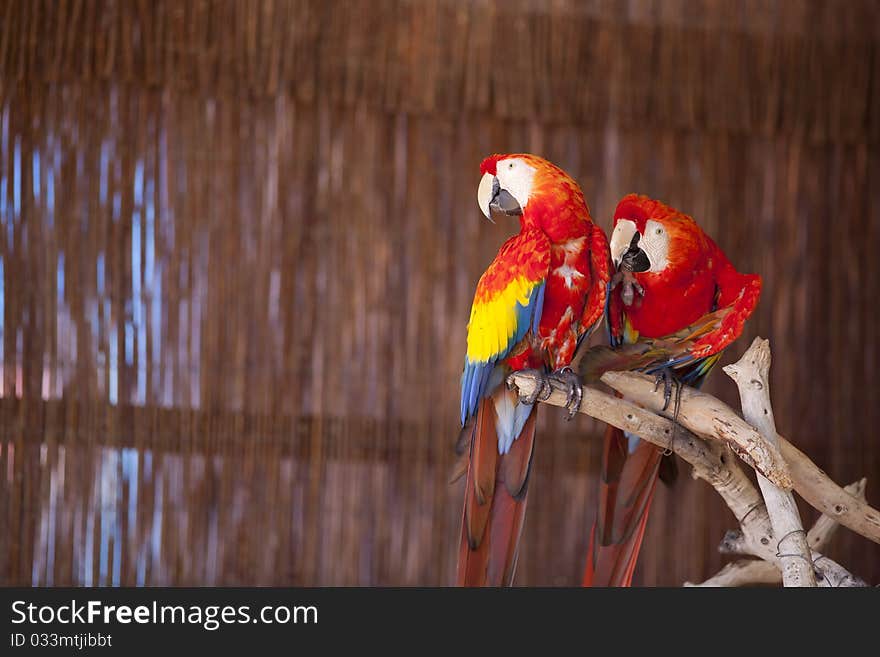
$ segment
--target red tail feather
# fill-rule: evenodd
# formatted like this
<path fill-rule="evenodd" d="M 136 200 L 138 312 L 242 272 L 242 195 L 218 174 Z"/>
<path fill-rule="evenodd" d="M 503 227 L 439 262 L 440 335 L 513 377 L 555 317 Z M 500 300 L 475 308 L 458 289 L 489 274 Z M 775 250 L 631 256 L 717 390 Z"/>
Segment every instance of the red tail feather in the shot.
<path fill-rule="evenodd" d="M 621 430 L 609 425 L 606 430 L 605 447 L 600 484 L 600 504 L 597 518 L 591 532 L 590 544 L 583 582 L 584 586 L 630 586 L 646 525 L 648 513 L 656 484 L 662 452 L 650 443 L 640 442 L 632 454 L 628 454 L 626 438 Z"/>
<path fill-rule="evenodd" d="M 486 398 L 480 404 L 471 442 L 463 512 L 457 584 L 461 586 L 506 586 L 512 584 L 525 511 L 528 483 L 533 453 L 537 410 L 533 409 L 522 430 L 507 454 L 498 455 L 498 440 L 495 426 L 496 418 L 494 404 L 491 398 Z M 513 394 L 505 389 L 496 394 Z"/>

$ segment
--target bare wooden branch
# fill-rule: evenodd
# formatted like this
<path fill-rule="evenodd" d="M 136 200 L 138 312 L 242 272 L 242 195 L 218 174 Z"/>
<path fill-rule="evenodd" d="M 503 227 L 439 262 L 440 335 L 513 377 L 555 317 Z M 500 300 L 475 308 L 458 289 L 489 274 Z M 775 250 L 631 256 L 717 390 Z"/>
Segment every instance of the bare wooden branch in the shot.
<path fill-rule="evenodd" d="M 783 489 L 791 489 L 792 483 L 788 468 L 778 448 L 764 440 L 759 432 L 745 421 L 731 408 L 713 396 L 690 387 L 682 389 L 678 422 L 697 434 L 720 441 L 728 445 L 747 463 Z M 651 377 L 633 372 L 607 372 L 600 377 L 604 383 L 623 393 L 626 398 L 636 403 L 661 413 L 665 402 L 662 389 L 658 389 Z M 646 379 L 651 382 L 647 388 L 643 383 Z M 673 411 L 671 404 L 668 413 Z"/>
<path fill-rule="evenodd" d="M 746 586 L 758 584 L 778 584 L 782 582 L 782 576 L 780 571 L 774 563 L 758 559 L 743 559 L 728 564 L 715 575 L 701 583 L 697 584 L 686 582 L 684 586 L 695 587 Z M 829 544 L 830 540 L 840 525 L 833 517 L 823 514 L 817 520 L 807 535 L 807 541 L 813 551 L 821 551 Z M 859 499 L 865 499 L 866 478 L 847 485 L 844 490 Z"/>
<path fill-rule="evenodd" d="M 758 483 L 763 495 L 773 531 L 778 540 L 776 551 L 782 567 L 783 586 L 788 587 L 816 587 L 816 582 L 810 549 L 793 493 L 778 486 L 759 471 L 757 475 Z M 739 390 L 744 418 L 750 425 L 756 428 L 769 445 L 776 449 L 778 443 L 774 417 L 769 394 L 769 369 L 772 358 L 768 341 L 757 336 L 738 362 L 725 366 L 722 370 L 735 381 Z"/>
<path fill-rule="evenodd" d="M 822 514 L 817 520 L 807 535 L 807 541 L 811 548 L 815 550 L 823 550 L 830 542 L 840 524 L 836 518 L 826 514 Z M 854 497 L 860 500 L 865 500 L 867 479 L 863 478 L 855 482 L 848 484 L 843 490 Z"/>
<path fill-rule="evenodd" d="M 778 584 L 781 580 L 781 573 L 772 563 L 759 559 L 744 559 L 726 564 L 718 573 L 698 585 L 687 581 L 684 586 L 689 587 L 735 587 L 759 584 Z"/>
<path fill-rule="evenodd" d="M 742 486 L 742 498 L 739 502 L 740 507 L 748 505 L 752 507 L 745 517 L 738 517 L 741 529 L 727 532 L 719 547 L 719 551 L 725 553 L 755 556 L 774 564 L 777 569 L 781 570 L 780 554 L 777 550 L 777 545 L 766 507 L 757 489 L 737 465 L 731 471 L 734 477 L 745 477 L 745 482 Z M 825 587 L 848 586 L 866 586 L 860 578 L 854 576 L 842 566 L 814 549 L 811 555 L 814 566 L 817 585 Z"/>
<path fill-rule="evenodd" d="M 855 497 L 839 486 L 805 454 L 782 436 L 778 436 L 780 448 L 792 475 L 796 492 L 812 506 L 824 514 L 834 518 L 842 525 L 876 543 L 880 543 L 880 512 L 868 504 L 864 498 Z"/>
<path fill-rule="evenodd" d="M 721 443 L 702 440 L 689 430 L 680 426 L 673 432 L 673 421 L 649 410 L 591 387 L 585 387 L 580 412 L 639 436 L 663 449 L 671 449 L 694 468 L 694 476 L 704 479 L 716 489 L 740 522 L 755 523 L 754 507 L 763 507 L 761 496 L 730 451 Z M 525 396 L 531 395 L 539 383 L 533 372 L 515 372 L 509 376 L 508 381 L 517 388 L 520 395 Z M 566 391 L 560 383 L 550 380 L 552 391 L 545 403 L 557 406 L 564 406 L 566 402 Z M 649 385 L 653 387 L 653 380 L 649 378 Z M 753 533 L 760 533 L 756 525 Z"/>
<path fill-rule="evenodd" d="M 775 565 L 761 559 L 744 559 L 728 564 L 714 576 L 699 584 L 685 583 L 687 587 L 733 587 L 760 584 L 778 584 L 781 580 L 781 573 Z M 830 565 L 828 559 L 824 557 L 818 557 L 813 561 L 817 571 L 819 586 L 830 587 L 863 587 L 867 585 L 837 564 Z"/>
<path fill-rule="evenodd" d="M 708 441 L 679 426 L 674 433 L 672 420 L 622 399 L 592 388 L 586 387 L 580 412 L 635 434 L 660 447 L 671 449 L 693 466 L 694 476 L 702 478 L 712 485 L 731 509 L 741 526 L 743 539 L 741 549 L 744 554 L 750 554 L 778 564 L 772 530 L 763 499 L 729 448 L 716 440 Z M 814 551 L 812 557 L 824 566 L 817 580 L 820 586 L 865 584 L 838 564 Z M 523 396 L 530 395 L 539 383 L 535 373 L 518 372 L 510 375 L 508 382 Z M 545 403 L 564 407 L 566 400 L 566 392 L 561 384 L 551 380 L 551 393 Z M 653 389 L 653 379 L 644 376 L 644 384 Z"/>
<path fill-rule="evenodd" d="M 694 476 L 704 479 L 715 488 L 739 520 L 750 515 L 750 511 L 756 506 L 764 506 L 761 497 L 735 458 L 724 445 L 703 440 L 681 426 L 675 428 L 671 420 L 625 400 L 591 387 L 585 387 L 580 412 L 639 436 L 663 449 L 671 449 L 694 468 Z M 532 372 L 516 372 L 510 375 L 509 380 L 524 397 L 532 394 L 538 382 Z M 551 381 L 552 392 L 545 403 L 557 406 L 564 406 L 566 402 L 566 391 L 557 381 Z"/>
<path fill-rule="evenodd" d="M 783 437 L 777 433 L 781 453 L 787 465 L 794 489 L 802 498 L 822 513 L 835 517 L 844 526 L 880 545 L 880 511 L 863 501 L 852 496 L 832 480 L 802 452 Z M 664 414 L 662 408 L 664 403 L 662 395 L 654 391 L 654 378 L 643 374 L 630 372 L 620 373 L 616 372 L 604 374 L 602 380 L 623 394 L 629 399 L 637 399 L 646 408 L 661 415 L 671 415 L 671 409 Z M 680 415 L 687 411 L 689 396 L 683 394 Z M 701 433 L 699 428 L 695 433 Z"/>

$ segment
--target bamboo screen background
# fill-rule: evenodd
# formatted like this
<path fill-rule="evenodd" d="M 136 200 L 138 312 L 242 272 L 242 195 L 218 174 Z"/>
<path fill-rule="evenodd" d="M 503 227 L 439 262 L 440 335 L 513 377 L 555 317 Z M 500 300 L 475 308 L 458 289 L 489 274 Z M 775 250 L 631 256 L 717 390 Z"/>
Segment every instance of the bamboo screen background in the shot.
<path fill-rule="evenodd" d="M 495 151 L 543 153 L 581 182 L 597 221 L 608 230 L 615 201 L 630 190 L 654 195 L 696 216 L 741 270 L 762 273 L 765 289 L 758 311 L 724 361 L 735 360 L 757 333 L 772 339 L 772 395 L 779 428 L 841 484 L 868 475 L 868 499 L 877 505 L 880 486 L 878 303 L 880 296 L 880 10 L 875 3 L 799 1 L 591 2 L 130 2 L 62 0 L 2 3 L 0 21 L 0 583 L 30 585 L 449 584 L 454 575 L 462 485 L 448 486 L 467 313 L 476 279 L 514 226 L 483 222 L 474 200 L 480 158 Z M 594 508 L 601 428 L 585 417 L 568 424 L 548 408 L 542 415 L 518 584 L 577 584 Z M 658 491 L 635 582 L 674 585 L 708 576 L 723 563 L 714 548 L 733 519 L 712 490 L 683 471 L 675 488 Z M 871 582 L 880 580 L 879 547 L 843 531 L 828 552 Z M 707 389 L 735 405 L 736 389 L 719 371 Z"/>

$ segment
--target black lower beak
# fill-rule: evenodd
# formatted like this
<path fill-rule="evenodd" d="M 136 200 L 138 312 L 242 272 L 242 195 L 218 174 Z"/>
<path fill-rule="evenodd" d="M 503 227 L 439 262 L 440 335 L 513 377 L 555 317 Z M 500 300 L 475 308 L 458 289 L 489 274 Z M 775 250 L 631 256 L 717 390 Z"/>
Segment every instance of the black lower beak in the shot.
<path fill-rule="evenodd" d="M 650 269 L 650 263 L 646 253 L 642 250 L 638 248 L 626 252 L 621 261 L 621 269 L 626 269 L 632 272 L 644 272 Z"/>
<path fill-rule="evenodd" d="M 522 209 L 517 201 L 507 190 L 503 190 L 498 187 L 496 182 L 496 186 L 493 190 L 493 195 L 490 201 L 489 206 L 491 212 L 497 213 L 509 216 L 518 216 L 522 214 Z"/>
<path fill-rule="evenodd" d="M 627 251 L 622 255 L 619 269 L 637 273 L 650 270 L 650 262 L 646 253 L 638 245 L 640 234 L 636 232 Z"/>

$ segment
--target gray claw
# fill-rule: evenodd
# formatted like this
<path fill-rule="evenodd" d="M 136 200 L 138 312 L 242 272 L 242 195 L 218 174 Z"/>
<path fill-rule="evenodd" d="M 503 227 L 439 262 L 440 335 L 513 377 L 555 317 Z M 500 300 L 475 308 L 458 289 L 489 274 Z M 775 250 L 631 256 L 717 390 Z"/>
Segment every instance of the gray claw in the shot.
<path fill-rule="evenodd" d="M 664 386 L 664 405 L 661 411 L 665 412 L 669 406 L 672 394 L 673 387 L 679 385 L 674 376 L 670 368 L 666 367 L 658 371 L 656 375 L 655 382 L 654 391 L 657 391 L 662 380 Z"/>
<path fill-rule="evenodd" d="M 529 370 L 522 370 L 519 374 L 528 374 L 534 377 L 537 384 L 532 392 L 527 395 L 520 394 L 519 397 L 521 403 L 528 405 L 532 405 L 539 400 L 543 401 L 549 398 L 552 392 L 552 388 L 545 373 L 539 370 L 533 369 Z M 511 379 L 508 377 L 508 386 L 512 388 Z"/>
<path fill-rule="evenodd" d="M 570 368 L 564 367 L 550 376 L 567 389 L 565 409 L 567 409 L 567 413 L 566 420 L 569 421 L 578 413 L 583 399 L 583 386 L 580 378 Z"/>
<path fill-rule="evenodd" d="M 579 384 L 572 386 L 572 393 L 569 398 L 566 405 L 568 412 L 566 419 L 569 421 L 574 418 L 579 411 L 583 400 L 583 387 Z"/>
<path fill-rule="evenodd" d="M 541 387 L 540 394 L 537 395 L 537 399 L 540 401 L 546 401 L 552 396 L 553 389 L 548 377 L 544 375 L 541 380 Z"/>

